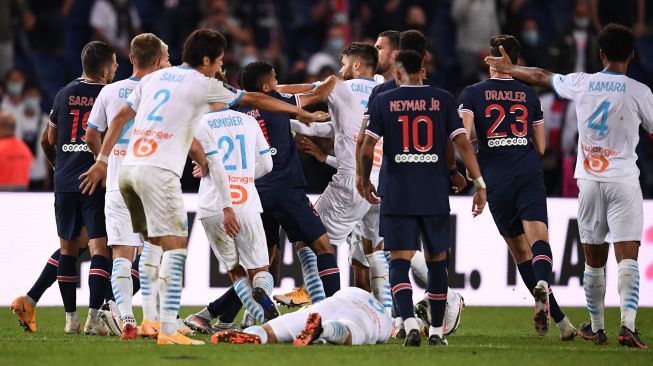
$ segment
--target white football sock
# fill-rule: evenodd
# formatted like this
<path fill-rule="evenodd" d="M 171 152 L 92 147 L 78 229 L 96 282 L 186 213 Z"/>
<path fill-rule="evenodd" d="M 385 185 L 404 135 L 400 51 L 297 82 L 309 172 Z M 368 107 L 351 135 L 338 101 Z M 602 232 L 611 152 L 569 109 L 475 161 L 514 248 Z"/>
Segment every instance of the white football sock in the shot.
<path fill-rule="evenodd" d="M 330 343 L 335 344 L 341 345 L 345 343 L 350 333 L 349 328 L 343 323 L 337 320 L 330 320 L 322 323 L 323 330 L 319 338 L 325 340 Z"/>
<path fill-rule="evenodd" d="M 161 247 L 145 242 L 139 263 L 140 283 L 140 290 L 142 302 L 143 314 L 143 319 L 154 322 L 159 321 L 158 300 L 158 283 L 159 269 L 161 264 L 161 260 L 163 252 Z"/>
<path fill-rule="evenodd" d="M 420 330 L 420 326 L 416 318 L 412 317 L 404 320 L 403 321 L 404 327 L 406 331 L 407 335 L 411 330 L 415 329 L 419 331 Z"/>
<path fill-rule="evenodd" d="M 274 280 L 272 276 L 269 272 L 257 272 L 252 280 L 252 287 L 258 287 L 262 288 L 267 295 L 271 297 L 274 284 Z"/>
<path fill-rule="evenodd" d="M 434 335 L 438 335 L 441 338 L 443 338 L 443 327 L 436 327 L 430 326 L 429 329 L 429 337 Z"/>
<path fill-rule="evenodd" d="M 326 297 L 322 281 L 319 276 L 317 265 L 317 255 L 308 247 L 302 247 L 297 252 L 301 265 L 305 288 L 308 293 L 312 303 L 315 304 L 325 299 Z"/>
<path fill-rule="evenodd" d="M 265 322 L 264 316 L 264 312 L 261 306 L 253 299 L 252 294 L 252 286 L 248 277 L 242 277 L 234 282 L 234 289 L 243 304 L 245 308 L 258 322 L 263 323 Z"/>
<path fill-rule="evenodd" d="M 420 251 L 416 251 L 415 255 L 411 258 L 411 268 L 415 276 L 421 280 L 424 284 L 428 283 L 428 271 L 425 260 L 424 253 Z"/>
<path fill-rule="evenodd" d="M 259 336 L 260 340 L 261 340 L 261 344 L 266 344 L 268 341 L 268 337 L 267 332 L 260 326 L 255 326 L 257 325 L 246 328 L 243 332 L 245 333 Z"/>
<path fill-rule="evenodd" d="M 590 314 L 591 324 L 593 333 L 601 329 L 605 329 L 604 318 L 604 301 L 606 289 L 605 271 L 605 267 L 597 268 L 593 268 L 586 264 L 585 267 L 583 283 L 584 287 L 588 310 Z"/>
<path fill-rule="evenodd" d="M 132 308 L 133 283 L 131 275 L 131 270 L 132 262 L 125 258 L 117 258 L 113 260 L 113 266 L 111 276 L 111 284 L 114 297 L 120 313 L 123 324 L 127 324 L 128 323 L 135 327 L 136 323 Z"/>
<path fill-rule="evenodd" d="M 213 317 L 206 307 L 197 313 L 195 315 L 208 320 L 211 320 Z"/>
<path fill-rule="evenodd" d="M 620 297 L 621 321 L 621 325 L 626 327 L 632 331 L 636 331 L 635 326 L 635 321 L 638 308 L 639 294 L 639 285 L 640 275 L 637 261 L 632 259 L 625 259 L 618 263 L 618 290 Z"/>
<path fill-rule="evenodd" d="M 382 251 L 377 251 L 365 256 L 369 264 L 369 269 L 371 281 L 371 288 L 376 299 L 383 305 L 386 312 L 391 315 L 393 306 L 391 288 L 389 282 L 389 265 Z"/>
<path fill-rule="evenodd" d="M 171 335 L 176 332 L 178 327 L 177 318 L 179 310 L 182 290 L 183 274 L 187 253 L 187 249 L 176 249 L 163 252 L 158 282 L 160 302 L 160 311 L 161 333 Z"/>

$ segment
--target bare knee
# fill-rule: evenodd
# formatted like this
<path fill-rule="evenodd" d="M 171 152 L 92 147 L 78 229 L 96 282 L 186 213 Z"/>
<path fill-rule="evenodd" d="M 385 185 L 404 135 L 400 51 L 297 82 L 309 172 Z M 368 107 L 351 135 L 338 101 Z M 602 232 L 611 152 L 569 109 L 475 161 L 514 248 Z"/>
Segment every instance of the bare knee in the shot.
<path fill-rule="evenodd" d="M 609 243 L 604 243 L 602 244 L 583 244 L 586 262 L 587 265 L 594 268 L 601 268 L 606 265 L 609 251 Z"/>
<path fill-rule="evenodd" d="M 324 234 L 312 243 L 311 243 L 310 247 L 315 251 L 317 255 L 328 253 L 334 254 L 335 252 L 334 248 L 333 247 L 330 243 L 327 234 Z"/>
<path fill-rule="evenodd" d="M 132 261 L 136 252 L 136 248 L 132 246 L 120 245 L 114 245 L 110 248 L 112 249 L 112 253 L 113 259 L 122 258 L 129 259 L 127 260 Z"/>
<path fill-rule="evenodd" d="M 638 259 L 638 254 L 639 250 L 640 242 L 636 241 L 630 241 L 626 242 L 618 242 L 614 244 L 615 254 L 616 259 L 618 263 L 625 259 L 629 259 L 636 260 Z"/>

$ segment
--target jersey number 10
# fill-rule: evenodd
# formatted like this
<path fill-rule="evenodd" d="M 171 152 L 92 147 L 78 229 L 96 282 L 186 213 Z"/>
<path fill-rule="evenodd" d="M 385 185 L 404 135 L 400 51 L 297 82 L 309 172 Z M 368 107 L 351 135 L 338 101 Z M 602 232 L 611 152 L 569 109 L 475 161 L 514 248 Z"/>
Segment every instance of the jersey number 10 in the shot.
<path fill-rule="evenodd" d="M 408 116 L 404 115 L 399 117 L 398 122 L 402 124 L 402 141 L 403 151 L 406 152 L 410 151 L 411 139 L 412 136 L 412 145 L 418 152 L 425 152 L 430 150 L 433 145 L 433 123 L 429 116 L 422 115 L 418 116 L 413 119 L 411 123 Z M 426 144 L 421 144 L 419 140 L 419 124 L 421 123 L 425 124 L 426 128 Z M 411 126 L 412 124 L 412 135 L 411 132 Z"/>

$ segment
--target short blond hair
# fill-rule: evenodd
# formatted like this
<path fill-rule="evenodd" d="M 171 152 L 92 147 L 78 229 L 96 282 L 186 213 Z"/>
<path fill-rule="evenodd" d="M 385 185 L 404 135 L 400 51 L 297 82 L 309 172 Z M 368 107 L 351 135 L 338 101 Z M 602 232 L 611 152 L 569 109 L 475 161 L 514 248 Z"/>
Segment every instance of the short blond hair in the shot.
<path fill-rule="evenodd" d="M 132 56 L 135 67 L 140 68 L 147 68 L 153 66 L 157 60 L 163 56 L 163 42 L 155 35 L 151 33 L 143 33 L 134 37 L 131 42 L 130 49 L 130 53 Z"/>

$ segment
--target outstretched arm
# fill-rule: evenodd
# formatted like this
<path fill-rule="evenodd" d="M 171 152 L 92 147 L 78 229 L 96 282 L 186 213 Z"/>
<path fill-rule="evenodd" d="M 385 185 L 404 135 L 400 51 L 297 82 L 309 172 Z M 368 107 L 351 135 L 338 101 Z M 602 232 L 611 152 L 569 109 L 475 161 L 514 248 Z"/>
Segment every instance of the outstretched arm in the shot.
<path fill-rule="evenodd" d="M 324 121 L 329 119 L 329 114 L 324 112 L 317 112 L 311 113 L 297 106 L 289 104 L 271 97 L 265 94 L 256 92 L 246 92 L 238 102 L 238 104 L 248 105 L 255 108 L 272 112 L 286 113 L 296 115 L 298 120 L 305 123 L 316 121 Z"/>
<path fill-rule="evenodd" d="M 499 49 L 502 55 L 501 57 L 489 56 L 485 57 L 485 62 L 492 68 L 493 68 L 499 73 L 510 74 L 515 78 L 531 84 L 538 85 L 551 88 L 551 79 L 552 73 L 543 69 L 535 67 L 527 67 L 515 65 L 512 64 L 509 57 L 504 50 L 503 46 L 499 46 Z"/>
<path fill-rule="evenodd" d="M 329 97 L 333 90 L 336 84 L 337 80 L 336 76 L 329 76 L 324 82 L 319 85 L 314 89 L 312 93 L 299 94 L 298 97 L 302 106 L 306 106 L 314 104 L 321 102 Z"/>

